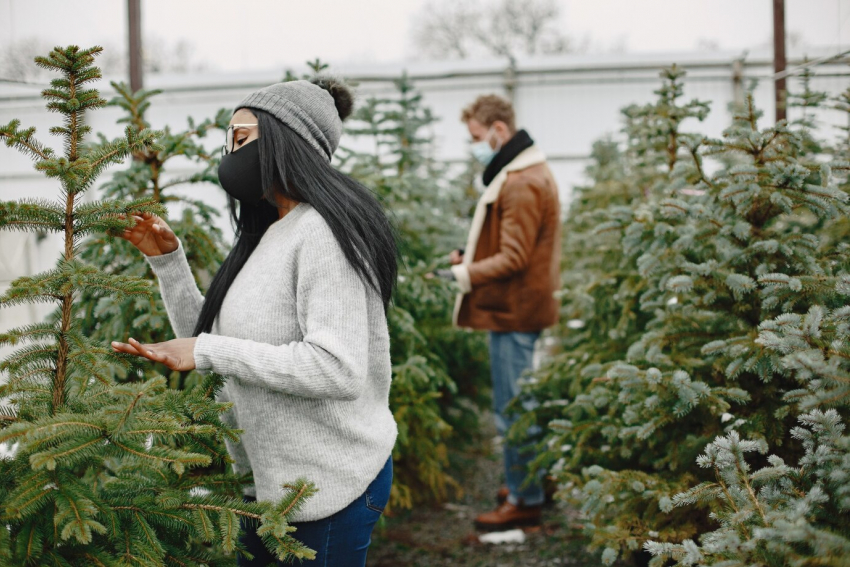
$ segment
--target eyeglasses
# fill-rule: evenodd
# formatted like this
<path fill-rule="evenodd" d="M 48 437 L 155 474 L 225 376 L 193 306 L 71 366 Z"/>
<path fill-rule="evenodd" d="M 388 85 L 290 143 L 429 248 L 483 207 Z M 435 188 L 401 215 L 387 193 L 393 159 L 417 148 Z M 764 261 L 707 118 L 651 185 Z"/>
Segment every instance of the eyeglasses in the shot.
<path fill-rule="evenodd" d="M 234 133 L 236 128 L 242 128 L 255 127 L 259 125 L 256 123 L 248 123 L 244 124 L 233 124 L 228 127 L 226 133 L 226 137 L 225 144 L 222 148 L 221 154 L 222 156 L 226 155 L 230 153 L 234 150 L 233 143 L 234 145 Z"/>

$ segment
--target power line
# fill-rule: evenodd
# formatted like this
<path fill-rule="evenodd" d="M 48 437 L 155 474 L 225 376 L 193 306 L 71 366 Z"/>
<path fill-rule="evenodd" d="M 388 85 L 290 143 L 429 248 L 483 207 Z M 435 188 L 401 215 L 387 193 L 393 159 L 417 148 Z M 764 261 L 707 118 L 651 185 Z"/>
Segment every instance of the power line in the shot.
<path fill-rule="evenodd" d="M 42 87 L 47 87 L 48 85 L 44 83 L 38 83 L 21 80 L 8 78 L 0 77 L 0 82 L 5 83 L 11 83 L 29 85 Z"/>
<path fill-rule="evenodd" d="M 850 54 L 850 50 L 845 50 L 841 52 L 830 56 L 822 57 L 783 71 L 776 73 L 771 76 L 774 80 L 783 78 L 809 67 L 818 65 L 838 59 L 846 55 Z"/>

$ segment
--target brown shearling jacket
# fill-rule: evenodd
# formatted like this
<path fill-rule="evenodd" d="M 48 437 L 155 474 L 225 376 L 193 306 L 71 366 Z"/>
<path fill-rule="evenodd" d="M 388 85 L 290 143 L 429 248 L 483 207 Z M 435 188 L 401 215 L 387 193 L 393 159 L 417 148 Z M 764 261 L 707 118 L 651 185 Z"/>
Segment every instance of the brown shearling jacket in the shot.
<path fill-rule="evenodd" d="M 560 286 L 561 229 L 558 190 L 550 170 L 543 160 L 519 169 L 524 164 L 521 154 L 507 166 L 503 184 L 494 202 L 488 204 L 471 261 L 453 268 L 461 288 L 467 287 L 469 292 L 461 296 L 455 312 L 457 326 L 504 332 L 517 331 L 539 331 L 554 324 L 558 320 L 559 302 L 554 293 Z"/>

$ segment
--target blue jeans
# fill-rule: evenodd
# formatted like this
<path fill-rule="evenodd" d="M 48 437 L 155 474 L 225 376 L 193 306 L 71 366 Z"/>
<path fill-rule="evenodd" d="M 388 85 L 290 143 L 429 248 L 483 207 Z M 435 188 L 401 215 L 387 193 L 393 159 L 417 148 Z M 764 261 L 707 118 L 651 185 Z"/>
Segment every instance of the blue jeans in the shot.
<path fill-rule="evenodd" d="M 491 331 L 489 336 L 490 342 L 491 372 L 493 391 L 493 406 L 497 430 L 503 437 L 519 416 L 506 414 L 507 404 L 519 394 L 518 380 L 523 372 L 532 368 L 535 341 L 540 336 L 540 332 L 499 332 Z M 528 475 L 528 463 L 536 457 L 530 446 L 520 447 L 510 445 L 504 441 L 504 456 L 506 481 L 509 491 L 508 501 L 515 505 L 521 501 L 526 505 L 538 505 L 544 503 L 545 497 L 541 481 L 544 470 L 524 489 L 520 488 Z M 530 410 L 537 406 L 537 401 L 529 399 L 522 402 L 524 409 Z M 540 433 L 540 427 L 534 426 L 527 432 L 532 436 Z"/>
<path fill-rule="evenodd" d="M 316 551 L 316 559 L 311 561 L 303 560 L 304 564 L 325 567 L 365 567 L 367 551 L 371 541 L 371 533 L 389 499 L 392 480 L 392 457 L 390 457 L 378 475 L 367 488 L 365 492 L 345 508 L 326 518 L 313 521 L 291 523 L 297 530 L 292 535 L 307 546 Z M 255 558 L 249 561 L 239 553 L 236 564 L 241 567 L 266 567 L 270 565 L 285 565 L 282 561 L 277 561 L 266 548 L 261 539 L 256 533 L 258 522 L 254 520 L 247 520 L 243 517 L 239 520 L 242 530 L 239 540 Z M 243 500 L 251 501 L 256 499 L 244 495 Z"/>

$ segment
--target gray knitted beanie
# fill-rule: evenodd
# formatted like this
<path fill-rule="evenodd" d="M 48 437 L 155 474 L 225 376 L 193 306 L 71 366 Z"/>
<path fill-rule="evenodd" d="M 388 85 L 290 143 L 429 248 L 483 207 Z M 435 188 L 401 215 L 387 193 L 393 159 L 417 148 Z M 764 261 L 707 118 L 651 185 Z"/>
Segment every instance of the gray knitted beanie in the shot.
<path fill-rule="evenodd" d="M 343 129 L 342 122 L 350 113 L 353 105 L 353 94 L 341 81 L 325 76 L 319 76 L 311 81 L 300 80 L 278 83 L 265 87 L 247 95 L 234 109 L 251 108 L 267 111 L 296 132 L 329 161 L 338 146 Z"/>

